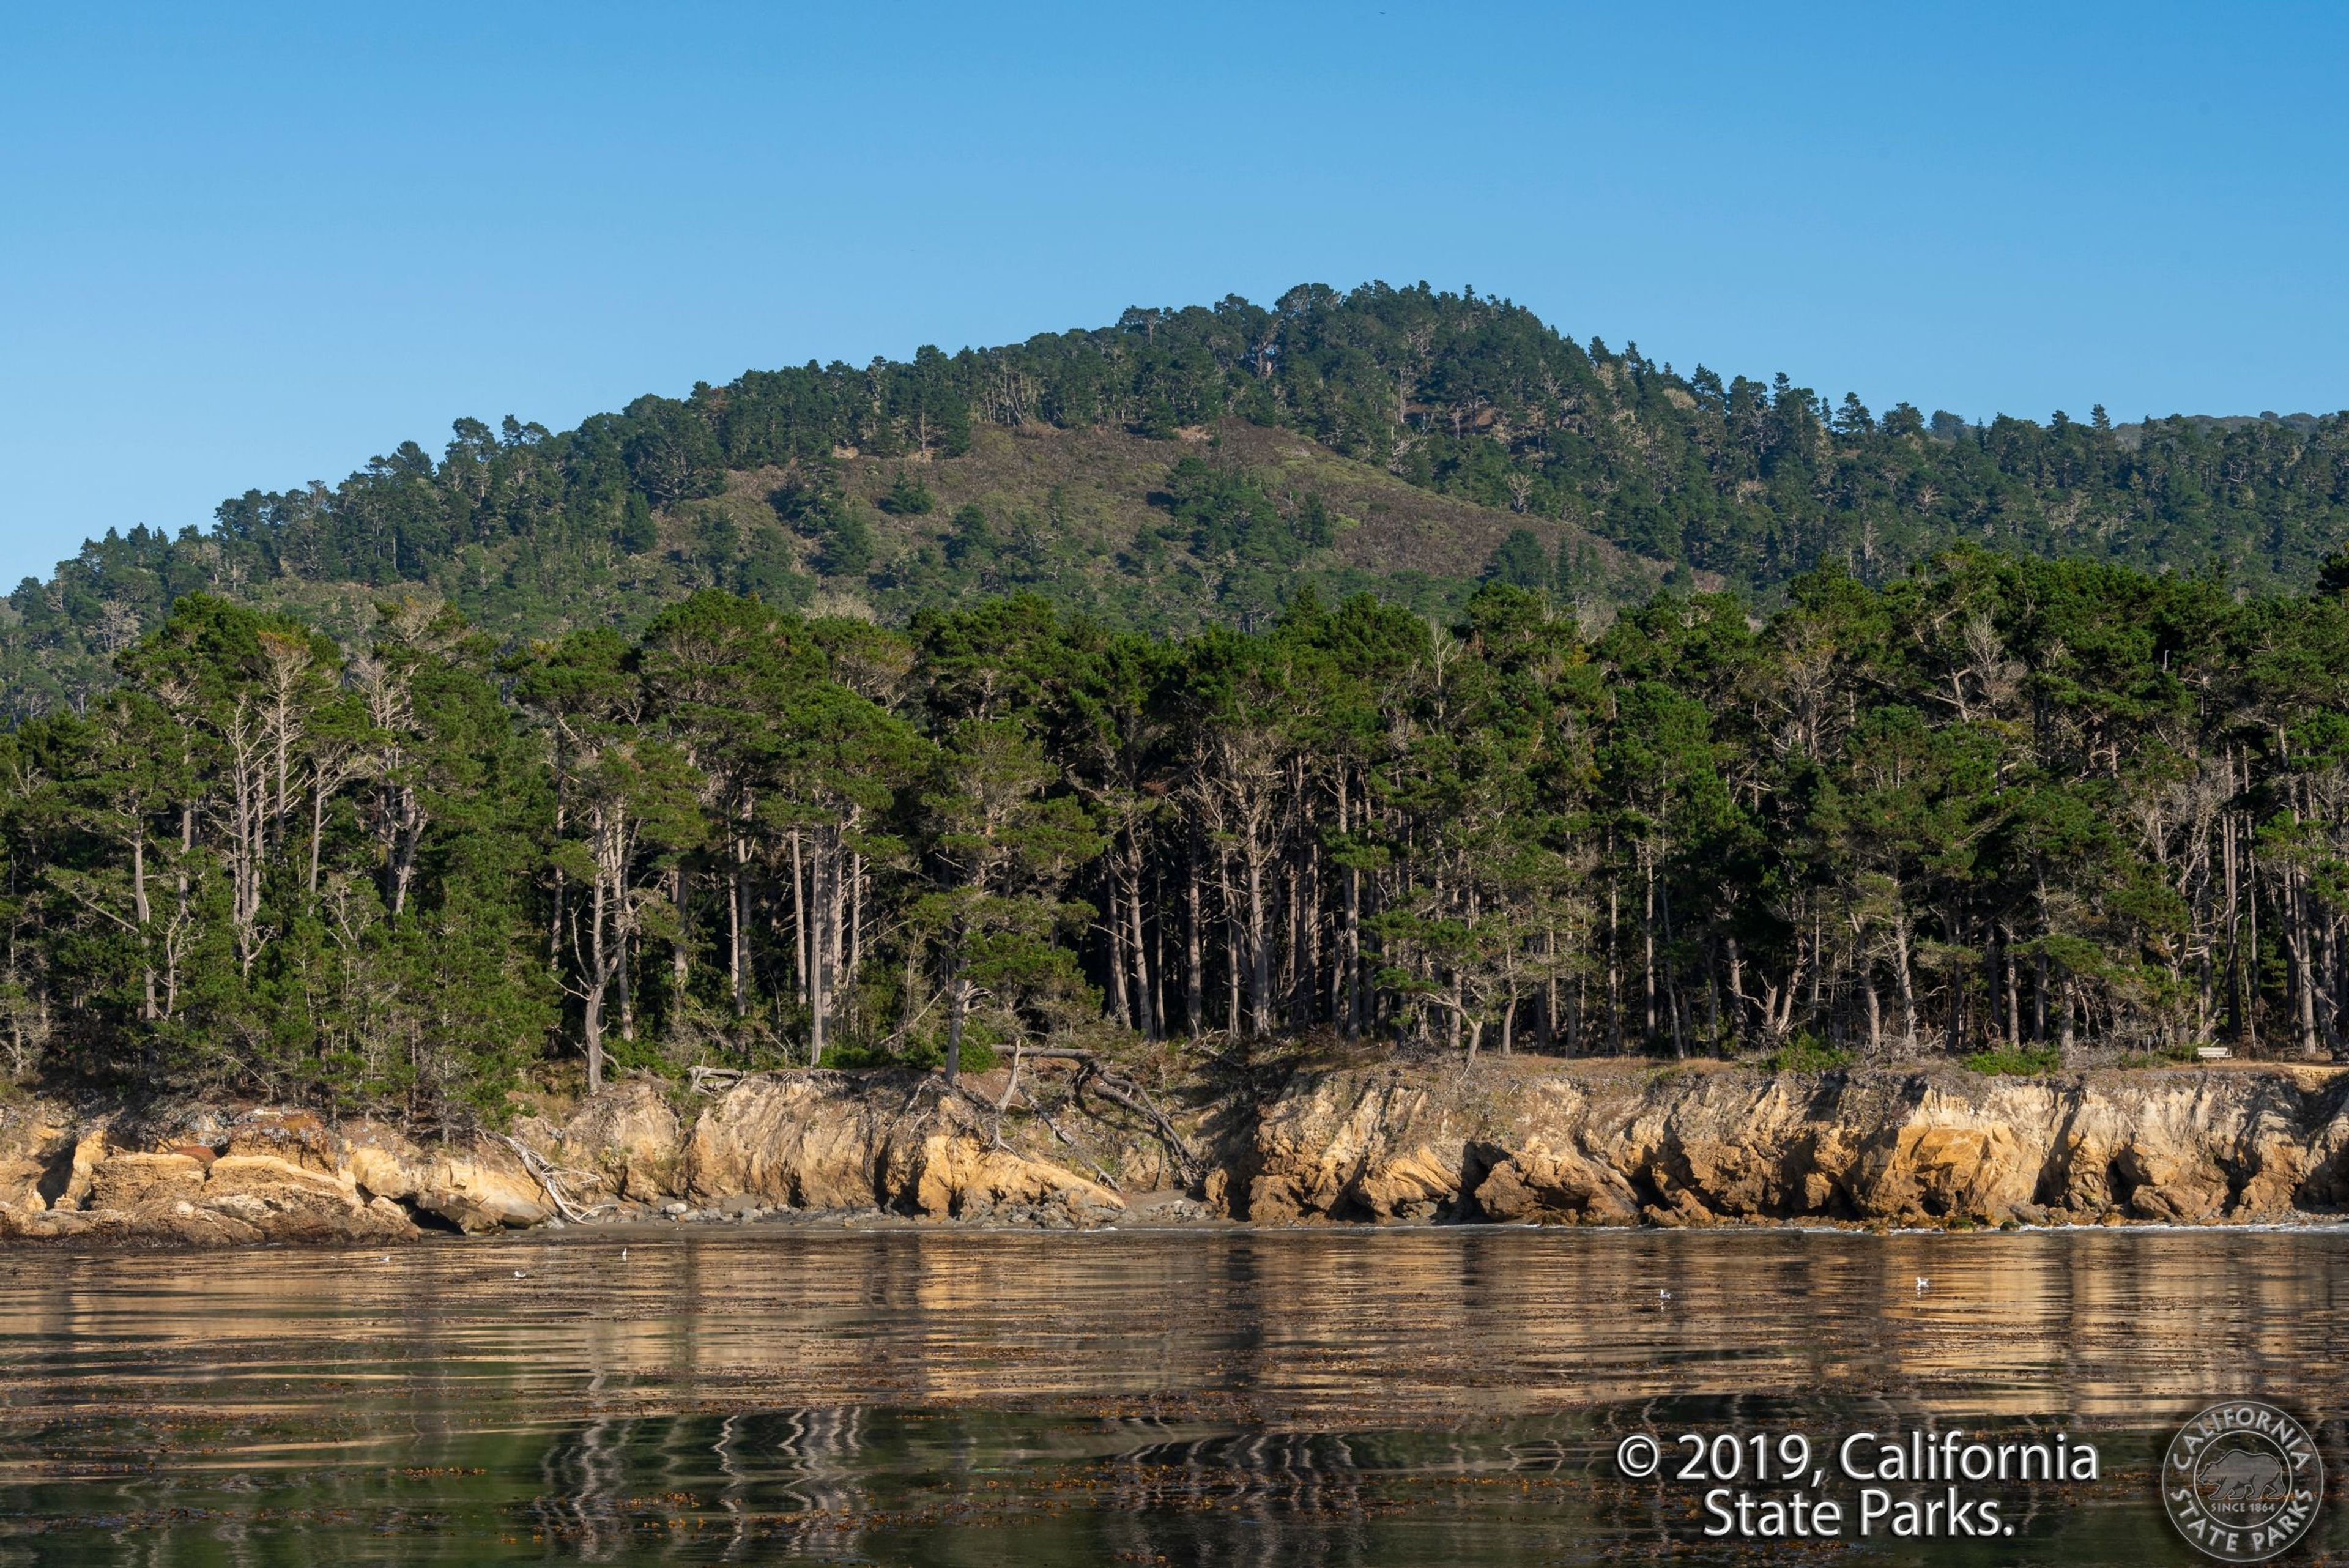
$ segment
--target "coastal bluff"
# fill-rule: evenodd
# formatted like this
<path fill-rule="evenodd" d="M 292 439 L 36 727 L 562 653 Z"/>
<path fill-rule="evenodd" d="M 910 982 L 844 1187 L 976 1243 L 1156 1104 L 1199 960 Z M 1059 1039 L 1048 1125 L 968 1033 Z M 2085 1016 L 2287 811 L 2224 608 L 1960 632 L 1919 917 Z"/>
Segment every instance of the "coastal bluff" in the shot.
<path fill-rule="evenodd" d="M 1086 1092 L 1081 1075 L 1049 1115 L 1014 1108 L 1002 1073 L 971 1075 L 957 1091 L 924 1074 L 797 1071 L 750 1075 L 704 1094 L 633 1078 L 554 1116 L 520 1116 L 506 1132 L 423 1141 L 378 1120 L 329 1121 L 305 1110 L 204 1105 L 95 1113 L 29 1099 L 0 1110 L 0 1239 L 223 1245 L 266 1241 L 380 1242 L 564 1224 L 868 1215 L 982 1224 L 1486 1222 L 1671 1226 L 1790 1222 L 1908 1227 L 2265 1223 L 2328 1219 L 2349 1209 L 2349 1071 L 2259 1064 L 1995 1078 L 1940 1066 L 1775 1075 L 1713 1063 L 1682 1066 L 1519 1058 L 1479 1063 L 1289 1069 L 1273 1080 L 1163 1089 L 1153 1102 Z"/>

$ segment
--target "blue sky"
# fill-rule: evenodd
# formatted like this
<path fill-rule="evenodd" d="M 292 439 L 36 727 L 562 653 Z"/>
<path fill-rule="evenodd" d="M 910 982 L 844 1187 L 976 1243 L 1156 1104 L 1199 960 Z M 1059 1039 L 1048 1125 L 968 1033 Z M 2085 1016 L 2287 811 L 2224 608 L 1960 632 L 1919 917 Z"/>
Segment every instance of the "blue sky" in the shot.
<path fill-rule="evenodd" d="M 595 5 L 7 7 L 0 68 L 0 576 L 36 573 L 109 525 L 204 524 L 223 494 L 336 478 L 406 438 L 439 449 L 452 417 L 515 414 L 559 428 L 591 411 L 757 367 L 1003 340 L 1112 319 L 1124 306 L 1271 297 L 1294 282 L 1426 281 L 1512 296 L 1578 337 L 1636 341 L 1651 357 L 1966 413 L 2333 410 L 2349 404 L 2349 10 L 2335 6 L 1787 7 L 978 6 Z"/>

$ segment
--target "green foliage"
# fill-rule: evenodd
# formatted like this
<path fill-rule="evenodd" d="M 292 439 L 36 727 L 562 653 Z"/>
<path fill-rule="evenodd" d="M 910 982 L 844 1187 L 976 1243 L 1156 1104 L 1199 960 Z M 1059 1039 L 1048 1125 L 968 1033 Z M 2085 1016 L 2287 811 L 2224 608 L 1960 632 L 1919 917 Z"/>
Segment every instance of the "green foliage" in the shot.
<path fill-rule="evenodd" d="M 1164 536 L 1184 544 L 1206 572 L 1216 604 L 1243 625 L 1255 625 L 1278 609 L 1296 567 L 1312 552 L 1335 539 L 1335 522 L 1326 504 L 1317 494 L 1275 495 L 1262 476 L 1238 465 L 1215 463 L 1197 456 L 1185 456 L 1172 464 L 1157 501 L 1170 515 Z"/>
<path fill-rule="evenodd" d="M 925 1033 L 912 1037 L 903 1047 L 894 1052 L 877 1047 L 849 1047 L 827 1053 L 825 1064 L 843 1067 L 896 1066 L 919 1071 L 941 1070 L 948 1055 L 943 1033 Z M 968 1026 L 958 1048 L 958 1072 L 987 1073 L 1002 1064 L 1003 1057 L 985 1035 L 983 1023 L 975 1022 Z"/>
<path fill-rule="evenodd" d="M 626 497 L 618 540 L 621 548 L 630 556 L 646 554 L 657 546 L 659 536 L 650 503 L 641 491 L 631 490 Z"/>
<path fill-rule="evenodd" d="M 842 493 L 832 472 L 819 469 L 786 483 L 771 493 L 769 500 L 777 515 L 816 545 L 812 563 L 824 576 L 860 576 L 874 564 L 874 545 L 872 531 L 857 505 Z"/>
<path fill-rule="evenodd" d="M 894 516 L 916 516 L 928 514 L 936 508 L 935 497 L 919 478 L 902 471 L 895 475 L 889 491 L 876 503 L 883 511 Z"/>
<path fill-rule="evenodd" d="M 978 585 L 991 590 L 997 586 L 990 578 L 998 570 L 1001 543 L 985 510 L 975 504 L 967 504 L 957 509 L 950 522 L 944 555 L 949 566 L 976 579 Z"/>
<path fill-rule="evenodd" d="M 1339 521 L 1319 492 L 1308 492 L 1296 504 L 1288 521 L 1290 531 L 1301 545 L 1309 550 L 1329 546 L 1336 542 Z"/>
<path fill-rule="evenodd" d="M 2117 1064 L 2124 1068 L 2165 1068 L 2194 1064 L 2199 1059 L 2197 1047 L 2191 1042 L 2181 1042 L 2147 1053 L 2125 1053 Z"/>
<path fill-rule="evenodd" d="M 1556 457 L 1502 451 L 1529 405 L 1497 381 L 1380 451 L 1438 485 L 1490 485 L 1520 517 L 1485 583 L 1392 584 L 1394 597 L 1332 596 L 1334 517 L 1309 485 L 1212 446 L 1170 456 L 1155 522 L 1122 566 L 1184 581 L 1217 613 L 1158 638 L 1052 597 L 1108 550 L 1078 489 L 878 524 L 840 481 L 849 433 L 894 462 L 948 453 L 960 361 L 932 358 L 885 422 L 824 425 L 760 381 L 587 424 L 554 467 L 544 431 L 465 426 L 445 466 L 403 447 L 340 492 L 231 508 L 249 542 L 125 555 L 106 677 L 0 734 L 0 1054 L 23 1082 L 223 1089 L 444 1122 L 501 1116 L 514 1086 L 553 1069 L 856 1062 L 968 1066 L 1058 1040 L 1335 1031 L 1361 1053 L 1563 1052 L 1765 1059 L 1785 1070 L 1924 1056 L 2023 1072 L 2227 1039 L 2249 1054 L 2331 1054 L 2349 1030 L 2349 605 L 2340 594 L 2247 594 L 2233 577 L 1950 547 L 1899 576 L 1839 558 L 1785 580 L 1775 607 L 1677 580 L 1599 627 L 1569 607 L 1591 559 L 1540 542 L 1575 496 Z M 626 628 L 564 606 L 559 636 L 496 641 L 440 599 L 381 591 L 365 631 L 337 638 L 171 572 L 332 545 L 339 581 L 404 581 L 415 560 L 492 578 L 476 491 L 571 542 L 532 592 L 560 592 L 572 571 L 665 584 Z M 1838 443 L 1915 441 L 1925 462 L 1991 435 L 1727 389 L 1751 418 L 1811 422 L 1742 508 Z M 1049 416 L 1193 425 L 1218 406 L 1171 372 L 1136 403 L 1067 379 Z M 1552 343 L 1531 364 L 1604 366 L 1595 384 L 1661 421 L 1689 412 L 1643 362 Z M 909 619 L 806 618 L 808 554 L 836 590 L 867 587 Z M 1350 360 L 1337 357 L 1317 412 L 1244 388 L 1254 419 L 1339 420 Z M 1610 491 L 1651 529 L 1679 524 L 1654 473 Z M 97 578 L 71 576 L 19 608 L 52 628 Z M 609 530 L 649 516 L 665 551 L 621 556 Z"/>
<path fill-rule="evenodd" d="M 164 625 L 122 657 L 128 685 L 86 722 L 63 717 L 26 724 L 7 741 L 17 759 L 47 756 L 54 775 L 20 779 L 4 806 L 20 872 L 18 915 L 54 928 L 51 940 L 17 971 L 27 1000 L 67 992 L 88 1000 L 47 1044 L 47 1068 L 106 1079 L 132 1073 L 151 1085 L 214 1080 L 332 1106 L 397 1106 L 425 1120 L 499 1116 L 504 1093 L 554 1022 L 545 974 L 529 953 L 528 909 L 546 792 L 530 754 L 487 678 L 483 648 L 454 618 L 391 604 L 371 651 L 351 663 L 316 633 L 202 596 L 190 596 Z"/>
<path fill-rule="evenodd" d="M 1513 529 L 1495 553 L 1485 570 L 1484 579 L 1537 592 L 1549 587 L 1553 574 L 1549 557 L 1538 536 L 1527 528 Z"/>
<path fill-rule="evenodd" d="M 1986 1075 L 2041 1076 L 2062 1071 L 2061 1053 L 2051 1047 L 2045 1048 L 2000 1048 L 1974 1053 L 1963 1058 L 1963 1064 L 1971 1071 Z"/>
<path fill-rule="evenodd" d="M 900 464 L 880 505 L 893 519 L 918 520 L 935 502 L 917 465 L 969 452 L 975 429 L 1130 431 L 1160 440 L 1237 421 L 1276 428 L 1401 481 L 1527 520 L 1576 525 L 1544 577 L 1517 542 L 1493 578 L 1609 604 L 1623 597 L 1581 530 L 1672 569 L 1672 587 L 1693 589 L 1707 572 L 1773 605 L 1805 574 L 1841 565 L 1876 587 L 1961 541 L 2037 556 L 2219 573 L 2251 590 L 2305 592 L 2349 535 L 2349 417 L 1992 420 L 1978 424 L 1899 404 L 1878 415 L 1791 382 L 1668 369 L 1627 348 L 1578 343 L 1515 305 L 1490 296 L 1372 284 L 1347 292 L 1304 285 L 1266 307 L 1234 297 L 1209 307 L 1131 309 L 1113 325 L 950 355 L 926 345 L 909 361 L 758 370 L 678 399 L 647 396 L 560 433 L 521 421 L 458 420 L 440 454 L 403 441 L 334 486 L 249 491 L 219 505 L 210 530 L 136 528 L 90 541 L 48 581 L 20 584 L 0 632 L 0 702 L 17 718 L 82 701 L 113 683 L 112 658 L 193 590 L 306 602 L 347 642 L 365 638 L 364 591 L 419 585 L 505 636 L 542 636 L 588 618 L 637 625 L 694 587 L 718 586 L 783 606 L 804 602 L 813 585 L 731 509 L 753 475 L 782 474 L 813 506 L 784 518 L 835 580 L 881 570 L 899 614 L 1030 585 L 1126 625 L 1266 624 L 1300 568 L 1447 614 L 1466 598 L 1478 563 L 1422 559 L 1412 545 L 1353 579 L 1311 556 L 1337 539 L 1327 500 L 1196 457 L 1167 488 L 1174 535 L 1197 560 L 1167 565 L 1168 538 L 1137 541 L 1129 574 L 1086 552 L 1083 520 L 1060 505 L 994 520 L 1001 556 L 965 549 L 974 574 L 949 571 L 927 541 L 885 561 L 862 510 L 838 496 L 838 452 Z M 664 523 L 707 504 L 730 515 L 733 539 L 693 538 L 663 557 Z"/>
<path fill-rule="evenodd" d="M 851 1071 L 897 1066 L 929 1068 L 938 1064 L 936 1051 L 918 1047 L 893 1051 L 885 1043 L 854 1040 L 827 1045 L 818 1065 L 828 1069 Z"/>
<path fill-rule="evenodd" d="M 843 511 L 830 518 L 820 535 L 820 545 L 814 563 L 821 573 L 828 576 L 861 576 L 873 564 L 874 549 L 871 529 L 854 511 Z"/>
<path fill-rule="evenodd" d="M 1757 1058 L 1756 1064 L 1769 1073 L 1823 1073 L 1839 1070 L 1848 1065 L 1851 1059 L 1850 1053 L 1828 1045 L 1808 1032 L 1799 1032 L 1774 1050 Z"/>

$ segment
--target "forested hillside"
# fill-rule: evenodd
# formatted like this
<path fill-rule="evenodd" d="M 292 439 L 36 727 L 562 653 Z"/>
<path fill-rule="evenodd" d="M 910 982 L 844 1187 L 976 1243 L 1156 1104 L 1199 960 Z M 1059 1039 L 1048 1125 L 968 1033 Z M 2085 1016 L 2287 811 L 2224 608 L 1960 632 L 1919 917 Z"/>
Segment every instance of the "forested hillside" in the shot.
<path fill-rule="evenodd" d="M 2222 579 L 1966 549 L 1876 587 L 1835 565 L 1795 579 L 1766 618 L 1734 596 L 1667 591 L 1591 633 L 1545 593 L 1491 584 L 1447 627 L 1365 595 L 1334 605 L 1302 588 L 1260 628 L 1157 638 L 1063 617 L 1033 595 L 921 612 L 900 630 L 706 589 L 626 635 L 595 626 L 507 652 L 445 608 L 395 603 L 357 653 L 286 619 L 197 593 L 119 652 L 118 689 L 0 738 L 6 962 L 0 1033 L 16 1076 L 148 1090 L 200 1085 L 333 1106 L 390 1105 L 428 1124 L 495 1112 L 521 1081 L 627 1066 L 982 1060 L 1021 1045 L 1160 1040 L 1237 1058 L 1273 1034 L 1322 1028 L 1368 1051 L 1748 1054 L 1795 1064 L 1959 1052 L 2033 1065 L 2226 1043 L 2297 1055 L 2339 1051 L 2349 960 L 2349 565 L 2313 594 L 2240 597 Z M 1221 517 L 1231 478 L 1208 465 L 1180 479 L 1171 515 Z"/>
<path fill-rule="evenodd" d="M 462 419 L 440 455 L 405 441 L 337 484 L 252 491 L 221 505 L 214 525 L 109 532 L 45 583 L 24 583 L 0 613 L 0 701 L 16 718 L 87 701 L 115 680 L 113 659 L 194 589 L 288 613 L 357 647 L 388 589 L 423 590 L 503 640 L 602 624 L 635 630 L 688 594 L 706 587 L 902 623 L 919 610 L 1027 587 L 1121 628 L 1162 632 L 1265 625 L 1300 582 L 1333 597 L 1361 588 L 1441 616 L 1455 615 L 1481 578 L 1545 589 L 1592 610 L 1641 599 L 1671 566 L 1699 585 L 1728 584 L 1775 605 L 1795 576 L 1831 562 L 1876 585 L 1954 541 L 2160 570 L 2220 566 L 2239 587 L 2302 590 L 2349 525 L 2349 426 L 2341 416 L 2245 419 L 1963 421 L 1900 405 L 1881 413 L 1795 385 L 1656 365 L 1631 348 L 1578 343 L 1506 301 L 1372 285 L 1347 293 L 1299 286 L 1266 309 L 1232 297 L 1212 307 L 1130 311 L 1114 326 L 894 362 L 756 371 L 677 400 L 651 395 L 565 431 Z"/>

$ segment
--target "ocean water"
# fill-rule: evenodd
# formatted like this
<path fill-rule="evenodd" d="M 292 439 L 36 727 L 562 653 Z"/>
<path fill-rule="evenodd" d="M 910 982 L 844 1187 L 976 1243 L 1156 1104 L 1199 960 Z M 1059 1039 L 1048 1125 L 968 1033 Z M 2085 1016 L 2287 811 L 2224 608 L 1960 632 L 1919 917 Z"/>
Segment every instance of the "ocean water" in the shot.
<path fill-rule="evenodd" d="M 2223 1397 L 2266 1397 L 2307 1420 L 2330 1460 L 2342 1449 L 2349 1232 L 2135 1230 L 1894 1236 L 1781 1231 L 1588 1231 L 1485 1228 L 1122 1231 L 1082 1233 L 755 1227 L 442 1242 L 400 1250 L 0 1253 L 0 1565 L 420 1563 L 1361 1564 L 1808 1562 L 2141 1564 L 2202 1561 L 2166 1522 L 2156 1486 L 2161 1448 L 2186 1417 Z M 1857 1483 L 1833 1471 L 1843 1438 L 1915 1432 L 2093 1447 L 2097 1478 L 1961 1486 L 1999 1506 L 1997 1534 L 1857 1534 Z M 1839 1533 L 1795 1542 L 1706 1534 L 1709 1481 L 1684 1478 L 1689 1432 L 1757 1499 L 1799 1491 L 1845 1507 Z M 2349 1530 L 2331 1503 L 2292 1562 L 2344 1555 Z M 1618 1445 L 1645 1432 L 1664 1447 L 1659 1475 L 1626 1477 Z M 1810 1475 L 1754 1477 L 1755 1436 L 1767 1465 L 1802 1454 Z M 1888 1497 L 1940 1498 L 1941 1485 L 1882 1483 Z"/>

